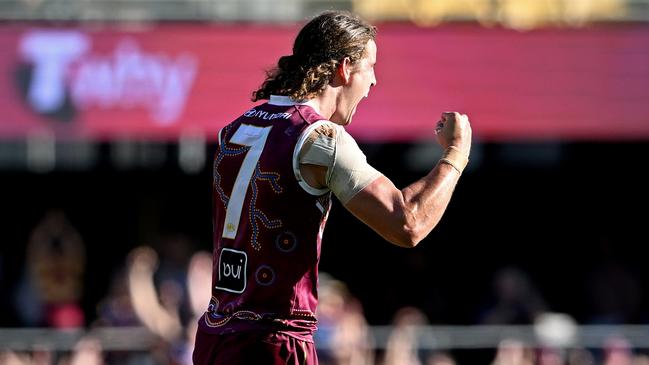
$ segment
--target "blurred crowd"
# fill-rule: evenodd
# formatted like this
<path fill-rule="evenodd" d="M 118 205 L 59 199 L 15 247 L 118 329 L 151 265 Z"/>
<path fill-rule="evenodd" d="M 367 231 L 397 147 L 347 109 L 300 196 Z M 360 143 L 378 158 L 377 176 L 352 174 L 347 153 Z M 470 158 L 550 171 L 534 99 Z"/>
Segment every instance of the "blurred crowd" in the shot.
<path fill-rule="evenodd" d="M 45 340 L 28 351 L 18 351 L 0 347 L 0 365 L 11 365 L 190 364 L 197 321 L 210 299 L 212 253 L 203 250 L 192 251 L 187 239 L 180 235 L 167 236 L 160 245 L 134 247 L 113 276 L 104 298 L 98 303 L 92 320 L 87 319 L 81 304 L 87 261 L 84 240 L 62 211 L 50 211 L 33 230 L 26 246 L 26 260 L 23 274 L 11 295 L 21 326 L 60 329 L 83 329 L 84 334 L 71 349 L 56 349 Z M 628 338 L 613 334 L 597 348 L 574 347 L 576 320 L 564 313 L 555 313 L 529 275 L 517 267 L 504 267 L 493 276 L 491 294 L 480 307 L 474 324 L 495 325 L 535 325 L 539 342 L 532 344 L 515 337 L 504 339 L 492 350 L 488 363 L 494 365 L 649 365 L 649 356 L 633 346 Z M 423 308 L 406 306 L 396 311 L 386 333 L 373 331 L 364 314 L 363 305 L 345 283 L 326 273 L 321 273 L 319 285 L 318 330 L 314 335 L 322 365 L 453 365 L 461 363 L 455 349 L 439 350 L 429 344 L 436 342 L 422 328 L 430 324 Z M 590 275 L 588 293 L 593 304 L 589 324 L 626 324 L 640 303 L 641 291 L 639 281 L 622 265 L 608 261 Z M 149 346 L 135 351 L 105 349 L 101 340 L 93 335 L 93 330 L 106 327 L 145 328 L 150 338 Z"/>

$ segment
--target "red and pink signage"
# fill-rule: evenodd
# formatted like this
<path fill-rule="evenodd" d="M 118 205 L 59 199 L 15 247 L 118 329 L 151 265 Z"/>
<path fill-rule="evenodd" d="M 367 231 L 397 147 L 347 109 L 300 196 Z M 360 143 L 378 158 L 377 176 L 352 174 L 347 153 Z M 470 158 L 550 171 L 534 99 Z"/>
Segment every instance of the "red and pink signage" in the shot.
<path fill-rule="evenodd" d="M 544 139 L 593 139 L 598 140 L 649 139 L 649 27 L 642 25 L 601 26 L 596 28 L 541 30 L 522 33 L 510 30 L 482 28 L 476 25 L 452 25 L 435 28 L 420 28 L 410 25 L 387 24 L 379 26 L 377 76 L 378 84 L 360 106 L 349 131 L 359 139 L 366 141 L 405 141 L 429 137 L 440 112 L 457 109 L 470 115 L 475 137 L 485 141 Z M 0 27 L 0 46 L 4 53 L 0 60 L 0 139 L 19 139 L 31 134 L 52 131 L 59 138 L 88 138 L 100 140 L 127 138 L 174 140 L 184 133 L 204 133 L 212 140 L 221 127 L 251 107 L 250 96 L 279 57 L 289 53 L 297 26 L 163 24 L 140 29 L 102 28 L 42 28 L 6 25 Z"/>

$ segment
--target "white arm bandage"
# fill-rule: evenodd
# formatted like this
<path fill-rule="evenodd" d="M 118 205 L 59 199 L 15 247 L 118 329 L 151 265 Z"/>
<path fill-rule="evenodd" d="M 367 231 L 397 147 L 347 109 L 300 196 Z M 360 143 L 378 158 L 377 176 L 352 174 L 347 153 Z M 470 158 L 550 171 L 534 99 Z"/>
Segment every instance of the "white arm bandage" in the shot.
<path fill-rule="evenodd" d="M 360 149 L 354 139 L 347 133 L 343 127 L 330 122 L 325 122 L 310 132 L 303 145 L 299 155 L 299 164 L 312 164 L 327 167 L 326 185 L 337 197 L 344 205 L 354 196 L 382 174 L 367 163 L 366 157 Z"/>

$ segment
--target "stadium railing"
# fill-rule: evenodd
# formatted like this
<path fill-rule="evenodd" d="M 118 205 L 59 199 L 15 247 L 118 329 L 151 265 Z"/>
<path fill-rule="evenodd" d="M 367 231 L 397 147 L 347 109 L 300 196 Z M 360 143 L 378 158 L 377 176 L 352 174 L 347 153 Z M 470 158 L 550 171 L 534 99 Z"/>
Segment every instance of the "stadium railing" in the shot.
<path fill-rule="evenodd" d="M 496 348 L 504 341 L 510 340 L 520 342 L 531 347 L 539 347 L 548 346 L 558 348 L 601 348 L 612 338 L 622 339 L 633 348 L 649 349 L 649 325 L 581 325 L 570 328 L 560 327 L 541 329 L 537 326 L 519 325 L 469 325 L 467 326 L 416 326 L 412 329 L 417 333 L 418 347 L 425 350 L 478 349 Z M 54 351 L 71 351 L 77 342 L 84 337 L 89 337 L 98 341 L 104 351 L 146 351 L 155 343 L 156 337 L 143 327 L 106 327 L 89 330 L 77 329 L 63 330 L 43 328 L 0 328 L 0 350 L 29 351 L 35 348 L 47 348 Z M 385 349 L 390 335 L 394 328 L 390 326 L 371 326 L 370 330 L 374 350 Z M 320 347 L 328 345 L 320 343 Z"/>

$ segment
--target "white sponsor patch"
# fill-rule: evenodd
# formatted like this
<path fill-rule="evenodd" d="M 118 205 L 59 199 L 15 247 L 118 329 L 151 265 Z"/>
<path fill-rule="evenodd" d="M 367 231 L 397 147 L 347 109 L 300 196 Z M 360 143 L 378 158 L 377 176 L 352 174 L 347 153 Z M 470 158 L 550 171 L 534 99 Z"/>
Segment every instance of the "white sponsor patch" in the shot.
<path fill-rule="evenodd" d="M 236 293 L 242 293 L 246 289 L 247 255 L 245 252 L 226 248 L 222 248 L 219 258 L 219 275 L 218 282 L 215 288 L 229 292 Z"/>

